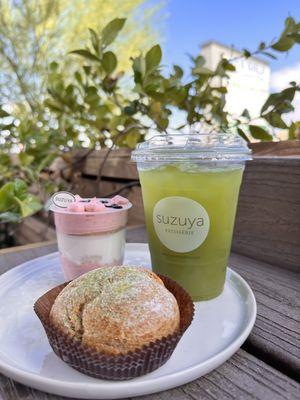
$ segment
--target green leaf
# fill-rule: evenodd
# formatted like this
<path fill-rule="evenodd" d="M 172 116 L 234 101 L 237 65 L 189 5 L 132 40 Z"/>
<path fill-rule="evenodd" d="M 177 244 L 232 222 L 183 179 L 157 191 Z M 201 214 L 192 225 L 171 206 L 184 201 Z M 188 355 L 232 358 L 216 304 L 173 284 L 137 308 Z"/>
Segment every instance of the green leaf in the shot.
<path fill-rule="evenodd" d="M 31 215 L 38 211 L 42 208 L 42 206 L 38 199 L 34 196 L 29 194 L 28 195 L 23 201 L 19 199 L 19 198 L 15 196 L 14 199 L 18 204 L 20 208 L 20 213 L 23 218 Z"/>
<path fill-rule="evenodd" d="M 263 128 L 259 126 L 254 125 L 250 125 L 249 127 L 251 135 L 255 139 L 263 141 L 272 141 L 273 137 Z"/>
<path fill-rule="evenodd" d="M 160 79 L 156 77 L 153 77 L 153 75 L 149 75 L 144 79 L 143 83 L 144 91 L 147 93 L 153 92 L 159 90 L 160 86 Z"/>
<path fill-rule="evenodd" d="M 287 102 L 292 102 L 294 98 L 296 90 L 296 88 L 295 87 L 292 87 L 285 89 L 280 92 L 271 94 L 266 101 L 261 110 L 261 114 L 268 110 L 269 107 L 272 106 L 275 108 L 278 106 L 280 107 L 282 103 Z"/>
<path fill-rule="evenodd" d="M 234 71 L 236 70 L 235 66 L 228 61 L 226 59 L 226 61 L 223 66 L 226 72 L 227 71 Z"/>
<path fill-rule="evenodd" d="M 75 87 L 73 86 L 75 85 L 69 84 L 66 89 L 66 96 L 68 100 L 69 101 L 73 99 Z"/>
<path fill-rule="evenodd" d="M 190 57 L 191 59 L 194 63 L 196 68 L 199 67 L 205 66 L 204 65 L 206 60 L 205 59 L 202 55 L 198 55 L 196 58 Z"/>
<path fill-rule="evenodd" d="M 4 153 L 0 153 L 0 165 L 2 166 L 6 166 L 6 167 L 10 165 L 11 164 L 11 160 L 8 154 Z"/>
<path fill-rule="evenodd" d="M 245 49 L 243 49 L 243 54 L 245 58 L 247 58 L 251 57 L 251 52 L 249 50 Z"/>
<path fill-rule="evenodd" d="M 290 17 L 287 17 L 285 20 L 285 27 L 286 27 L 285 31 L 288 30 L 293 29 L 293 28 L 295 25 L 296 24 L 294 18 Z"/>
<path fill-rule="evenodd" d="M 93 86 L 89 86 L 86 90 L 85 102 L 89 104 L 90 106 L 94 107 L 98 106 L 100 98 L 99 97 L 98 93 L 97 88 Z"/>
<path fill-rule="evenodd" d="M 296 122 L 293 122 L 289 128 L 289 140 L 295 140 L 300 138 L 300 125 L 300 121 Z M 297 133 L 298 135 L 299 137 L 297 137 Z"/>
<path fill-rule="evenodd" d="M 212 76 L 213 74 L 213 72 L 209 69 L 205 67 L 196 67 L 192 69 L 193 75 L 203 75 Z"/>
<path fill-rule="evenodd" d="M 241 136 L 245 141 L 249 143 L 250 141 L 246 134 L 245 134 L 241 128 L 237 128 L 237 129 L 239 136 Z"/>
<path fill-rule="evenodd" d="M 33 169 L 29 167 L 22 167 L 22 171 L 23 169 L 25 173 L 26 171 L 27 177 L 28 175 L 29 180 L 33 182 L 37 180 L 36 170 L 35 168 Z"/>
<path fill-rule="evenodd" d="M 164 117 L 161 117 L 156 120 L 157 124 L 157 126 L 158 130 L 162 131 L 164 130 L 168 127 L 169 123 L 169 119 Z"/>
<path fill-rule="evenodd" d="M 157 67 L 160 63 L 162 56 L 162 51 L 160 46 L 159 45 L 155 45 L 147 52 L 145 57 L 146 71 L 149 72 L 150 72 Z"/>
<path fill-rule="evenodd" d="M 273 106 L 274 109 L 278 108 L 283 110 L 284 108 L 288 109 L 285 112 L 293 111 L 291 109 L 292 105 L 290 104 L 294 99 L 296 91 L 296 87 L 290 87 L 286 89 L 285 89 L 280 92 L 271 94 L 263 106 L 262 111 L 263 112 L 267 110 L 269 106 Z"/>
<path fill-rule="evenodd" d="M 75 74 L 75 78 L 79 84 L 82 84 L 82 77 L 79 71 L 76 71 Z"/>
<path fill-rule="evenodd" d="M 20 202 L 25 201 L 28 197 L 33 195 L 28 195 L 28 188 L 26 184 L 23 180 L 17 179 L 13 182 L 9 182 L 3 186 L 0 190 L 0 211 L 1 213 L 10 211 L 16 213 L 20 210 Z"/>
<path fill-rule="evenodd" d="M 288 139 L 290 140 L 294 140 L 296 139 L 295 134 L 295 126 L 296 125 L 292 124 L 291 125 L 289 128 L 288 135 Z"/>
<path fill-rule="evenodd" d="M 140 131 L 136 129 L 131 129 L 126 135 L 126 143 L 129 148 L 134 149 L 139 141 L 141 137 L 141 135 Z"/>
<path fill-rule="evenodd" d="M 173 105 L 174 103 L 177 107 L 179 105 L 186 100 L 188 93 L 186 88 L 180 87 L 182 88 L 177 88 L 167 93 L 168 96 L 172 102 Z M 219 87 L 218 89 L 220 89 Z"/>
<path fill-rule="evenodd" d="M 220 93 L 225 94 L 228 92 L 227 88 L 224 86 L 220 86 L 222 87 L 218 87 L 214 88 L 214 87 L 211 89 L 215 90 Z"/>
<path fill-rule="evenodd" d="M 103 54 L 102 63 L 104 69 L 107 74 L 111 74 L 115 69 L 117 65 L 117 58 L 113 52 L 109 51 L 108 51 Z"/>
<path fill-rule="evenodd" d="M 225 71 L 236 71 L 236 67 L 231 63 L 228 60 L 224 59 L 223 62 L 223 67 Z"/>
<path fill-rule="evenodd" d="M 16 179 L 14 182 L 14 193 L 18 198 L 23 199 L 26 197 L 28 188 L 27 184 L 22 180 L 20 179 Z"/>
<path fill-rule="evenodd" d="M 175 74 L 176 78 L 182 78 L 182 77 L 184 73 L 183 69 L 177 65 L 174 65 L 173 67 Z"/>
<path fill-rule="evenodd" d="M 62 105 L 58 102 L 54 100 L 50 99 L 46 99 L 44 103 L 44 105 L 54 111 L 61 112 L 63 111 L 63 109 Z"/>
<path fill-rule="evenodd" d="M 283 121 L 279 113 L 273 112 L 272 112 L 268 114 L 263 117 L 268 121 L 271 126 L 279 128 L 286 129 L 287 127 L 286 123 Z"/>
<path fill-rule="evenodd" d="M 130 104 L 129 106 L 124 107 L 124 113 L 130 116 L 134 115 L 137 111 L 135 106 L 134 104 Z"/>
<path fill-rule="evenodd" d="M 1 108 L 0 109 L 0 118 L 2 118 L 6 117 L 11 116 L 10 114 Z"/>
<path fill-rule="evenodd" d="M 22 166 L 28 166 L 33 162 L 34 158 L 35 157 L 24 152 L 20 152 L 19 155 L 19 159 Z"/>
<path fill-rule="evenodd" d="M 56 72 L 59 66 L 60 65 L 56 62 L 54 61 L 50 63 L 50 69 L 52 72 Z"/>
<path fill-rule="evenodd" d="M 100 49 L 99 43 L 99 39 L 97 34 L 93 29 L 89 28 L 88 29 L 90 33 L 92 45 L 96 53 L 99 54 L 99 47 Z"/>
<path fill-rule="evenodd" d="M 250 118 L 251 118 L 248 110 L 246 109 L 244 109 L 243 113 L 241 115 L 246 118 L 250 120 Z"/>
<path fill-rule="evenodd" d="M 40 201 L 36 196 L 29 194 L 27 197 L 25 202 L 31 210 L 31 214 L 35 213 L 42 209 L 43 206 Z"/>
<path fill-rule="evenodd" d="M 145 63 L 145 59 L 141 56 L 139 56 L 132 59 L 133 62 L 134 78 L 136 84 L 141 84 L 143 80 L 143 78 L 145 74 L 145 68 L 146 70 Z"/>
<path fill-rule="evenodd" d="M 293 34 L 289 34 L 288 37 L 292 38 L 296 43 L 300 43 L 300 33 L 295 33 Z"/>
<path fill-rule="evenodd" d="M 126 19 L 122 18 L 117 18 L 108 23 L 103 29 L 102 32 L 102 43 L 104 47 L 105 47 L 112 43 L 116 38 L 118 34 L 122 29 L 126 21 Z"/>
<path fill-rule="evenodd" d="M 84 49 L 79 49 L 77 50 L 71 51 L 70 54 L 73 54 L 78 55 L 84 57 L 84 58 L 92 61 L 96 61 L 100 62 L 101 61 L 97 56 L 93 54 L 89 51 Z"/>
<path fill-rule="evenodd" d="M 13 205 L 14 187 L 14 183 L 12 182 L 7 182 L 0 190 L 0 212 L 5 212 L 9 210 Z"/>
<path fill-rule="evenodd" d="M 86 75 L 89 75 L 91 71 L 91 66 L 86 65 L 82 67 L 84 68 L 83 69 Z"/>
<path fill-rule="evenodd" d="M 289 50 L 294 44 L 294 40 L 291 38 L 284 36 L 277 41 L 277 42 L 271 46 L 271 48 L 280 52 L 284 52 Z"/>

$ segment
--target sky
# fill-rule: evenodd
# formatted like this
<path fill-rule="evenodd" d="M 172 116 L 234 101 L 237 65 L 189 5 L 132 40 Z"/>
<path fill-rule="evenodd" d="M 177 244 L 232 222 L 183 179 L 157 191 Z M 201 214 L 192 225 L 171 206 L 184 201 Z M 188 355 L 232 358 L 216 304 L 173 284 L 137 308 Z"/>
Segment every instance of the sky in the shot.
<path fill-rule="evenodd" d="M 300 22 L 300 0 L 166 0 L 163 10 L 165 17 L 162 23 L 163 38 L 162 42 L 164 53 L 164 61 L 167 66 L 177 63 L 187 69 L 190 62 L 187 54 L 196 55 L 200 53 L 201 43 L 211 40 L 218 41 L 226 45 L 241 49 L 246 48 L 252 51 L 256 49 L 259 43 L 263 41 L 267 43 L 278 37 L 284 26 L 284 21 L 287 16 L 291 16 Z M 291 80 L 300 81 L 300 45 L 296 45 L 287 55 L 278 53 L 278 60 L 267 59 L 271 68 L 271 74 L 270 87 L 271 91 L 278 91 L 284 89 Z M 300 118 L 300 94 L 297 94 L 294 105 L 297 113 L 293 117 Z"/>
<path fill-rule="evenodd" d="M 164 10 L 167 15 L 163 25 L 165 38 L 163 46 L 166 53 L 166 59 L 168 63 L 176 63 L 187 66 L 189 62 L 186 53 L 195 54 L 199 52 L 201 43 L 213 39 L 229 46 L 233 45 L 237 48 L 247 48 L 251 50 L 256 49 L 260 41 L 268 42 L 279 35 L 284 25 L 284 19 L 290 15 L 300 21 L 300 0 L 167 0 Z M 300 45 L 298 48 L 290 51 L 288 56 L 280 56 L 278 60 L 270 60 L 271 69 L 275 71 L 287 66 L 300 62 Z"/>

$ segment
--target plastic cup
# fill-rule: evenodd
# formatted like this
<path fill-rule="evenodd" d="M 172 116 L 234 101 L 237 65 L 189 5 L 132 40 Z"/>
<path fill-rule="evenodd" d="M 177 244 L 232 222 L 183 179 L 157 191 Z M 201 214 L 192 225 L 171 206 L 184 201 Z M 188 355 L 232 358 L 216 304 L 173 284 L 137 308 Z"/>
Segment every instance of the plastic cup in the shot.
<path fill-rule="evenodd" d="M 71 280 L 91 270 L 105 266 L 109 266 L 122 265 L 124 256 L 125 240 L 125 231 L 128 215 L 128 210 L 133 206 L 129 202 L 120 209 L 116 209 L 108 208 L 104 211 L 92 212 L 71 212 L 53 205 L 49 208 L 54 214 L 57 239 L 62 269 L 66 280 Z"/>
<path fill-rule="evenodd" d="M 172 135 L 159 135 L 139 145 L 132 155 L 132 159 L 137 162 L 142 191 L 152 265 L 154 271 L 174 279 L 187 290 L 195 301 L 212 299 L 220 294 L 224 287 L 227 263 L 230 252 L 236 210 L 245 161 L 251 158 L 251 153 L 246 144 L 239 136 L 232 134 L 176 134 Z"/>

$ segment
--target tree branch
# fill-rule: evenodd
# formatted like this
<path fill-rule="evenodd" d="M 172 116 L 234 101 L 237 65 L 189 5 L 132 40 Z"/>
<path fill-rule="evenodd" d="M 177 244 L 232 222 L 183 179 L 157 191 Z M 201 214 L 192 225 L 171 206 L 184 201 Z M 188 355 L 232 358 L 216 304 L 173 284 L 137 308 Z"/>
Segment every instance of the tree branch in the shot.
<path fill-rule="evenodd" d="M 28 94 L 28 89 L 26 85 L 23 81 L 21 74 L 19 72 L 17 65 L 5 52 L 3 48 L 4 47 L 0 47 L 0 51 L 1 53 L 5 58 L 9 64 L 17 79 L 19 83 L 19 86 L 23 95 L 31 110 L 32 111 L 34 111 L 35 107 Z"/>
<path fill-rule="evenodd" d="M 96 183 L 96 196 L 98 196 L 99 198 L 101 186 L 100 183 L 104 167 L 105 167 L 105 164 L 114 147 L 116 140 L 125 135 L 132 129 L 137 128 L 141 128 L 141 126 L 136 124 L 131 124 L 133 125 L 130 125 L 121 132 L 111 139 L 113 143 L 109 149 L 108 150 L 102 162 L 98 171 Z"/>

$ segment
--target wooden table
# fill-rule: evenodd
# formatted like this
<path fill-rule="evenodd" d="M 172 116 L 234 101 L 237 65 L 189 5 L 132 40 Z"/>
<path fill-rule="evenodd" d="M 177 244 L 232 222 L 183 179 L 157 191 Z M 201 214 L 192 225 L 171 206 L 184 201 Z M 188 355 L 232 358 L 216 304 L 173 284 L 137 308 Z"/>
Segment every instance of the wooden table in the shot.
<path fill-rule="evenodd" d="M 295 400 L 300 399 L 300 325 L 299 321 L 300 291 L 299 273 L 265 263 L 237 254 L 232 254 L 230 258 L 230 266 L 244 277 L 252 287 L 258 303 L 258 314 L 254 328 L 247 341 L 233 357 L 217 369 L 203 377 L 183 386 L 160 393 L 141 397 L 145 400 L 180 400 L 227 400 L 231 399 L 246 400 L 250 399 L 273 400 L 286 399 Z M 24 246 L 0 251 L 0 274 L 27 260 L 56 251 L 57 247 L 54 242 L 44 244 Z M 30 388 L 13 381 L 0 374 L 0 400 L 59 400 L 61 397 L 44 393 Z M 146 230 L 142 227 L 128 231 L 127 242 L 146 242 Z"/>

